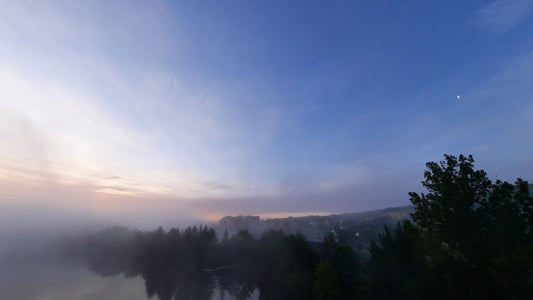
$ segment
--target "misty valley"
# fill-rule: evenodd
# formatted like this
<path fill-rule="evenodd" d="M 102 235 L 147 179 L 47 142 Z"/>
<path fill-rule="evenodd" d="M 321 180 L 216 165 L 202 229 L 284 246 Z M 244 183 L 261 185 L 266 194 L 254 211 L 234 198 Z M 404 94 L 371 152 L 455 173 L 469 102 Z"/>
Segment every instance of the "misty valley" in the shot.
<path fill-rule="evenodd" d="M 0 300 L 421 300 L 521 300 L 533 297 L 533 0 L 369 1 L 249 0 L 88 0 L 0 0 Z"/>
<path fill-rule="evenodd" d="M 525 299 L 532 291 L 533 241 L 531 227 L 533 212 L 532 185 L 518 178 L 514 184 L 489 180 L 483 170 L 474 170 L 472 157 L 445 155 L 445 161 L 427 163 L 424 184 L 428 194 L 409 193 L 412 206 L 390 208 L 367 212 L 324 216 L 291 217 L 265 220 L 252 216 L 224 217 L 215 224 L 143 231 L 116 226 L 96 231 L 46 237 L 17 251 L 2 253 L 2 289 L 9 298 L 62 299 L 76 298 L 83 299 L 111 298 L 116 299 L 137 299 L 156 298 L 161 300 L 182 299 L 512 299 Z"/>
<path fill-rule="evenodd" d="M 262 219 L 252 216 L 225 217 L 210 226 L 188 227 L 183 230 L 176 228 L 141 231 L 115 226 L 93 232 L 78 233 L 44 238 L 53 241 L 43 247 L 43 243 L 36 243 L 34 251 L 13 254 L 11 264 L 6 270 L 12 273 L 3 290 L 15 298 L 44 298 L 48 292 L 56 298 L 64 294 L 65 299 L 77 294 L 79 298 L 97 298 L 132 299 L 157 298 L 162 299 L 281 299 L 306 298 L 313 297 L 312 289 L 315 267 L 321 262 L 334 259 L 336 266 L 345 266 L 343 288 L 354 283 L 361 257 L 368 257 L 368 248 L 387 224 L 391 225 L 400 220 L 407 218 L 413 209 L 409 206 L 351 214 L 272 219 Z M 25 282 L 25 289 L 17 285 L 17 281 Z M 21 274 L 32 274 L 31 279 Z M 38 285 L 28 289 L 33 284 Z"/>
<path fill-rule="evenodd" d="M 147 296 L 156 296 L 161 300 L 174 299 L 211 299 L 221 297 L 232 299 L 248 299 L 252 297 L 264 299 L 311 299 L 316 267 L 322 262 L 326 269 L 330 261 L 341 274 L 342 299 L 356 293 L 359 268 L 359 255 L 354 248 L 366 249 L 385 224 L 390 224 L 398 218 L 391 218 L 391 214 L 405 215 L 411 207 L 403 207 L 359 214 L 334 216 L 291 218 L 265 221 L 272 223 L 278 221 L 288 226 L 304 228 L 300 223 L 305 223 L 311 229 L 306 233 L 313 234 L 317 230 L 325 230 L 329 233 L 319 241 L 310 241 L 300 233 L 287 233 L 271 228 L 259 233 L 257 227 L 262 220 L 256 217 L 225 217 L 215 228 L 222 232 L 219 239 L 215 229 L 204 226 L 187 228 L 181 231 L 175 227 L 165 231 L 161 228 L 148 232 L 136 231 L 121 227 L 109 228 L 86 237 L 73 240 L 65 245 L 63 257 L 69 257 L 85 264 L 96 274 L 105 277 L 121 275 L 128 277 L 140 276 L 144 280 Z M 332 225 L 318 229 L 310 219 Z M 333 223 L 334 218 L 342 224 L 354 222 L 353 228 Z M 238 230 L 230 236 L 227 227 Z M 257 235 L 252 235 L 247 229 L 252 229 Z"/>
<path fill-rule="evenodd" d="M 100 229 L 84 229 L 80 231 L 60 229 L 55 232 L 36 228 L 14 235 L 4 241 L 3 246 L 11 244 L 12 248 L 4 247 L 4 253 L 0 253 L 0 289 L 5 297 L 12 299 L 241 299 L 291 299 L 295 297 L 313 297 L 312 286 L 315 268 L 319 262 L 335 258 L 337 265 L 350 266 L 353 270 L 346 270 L 344 287 L 353 283 L 360 258 L 369 256 L 368 249 L 385 227 L 407 218 L 413 211 L 412 205 L 366 212 L 325 216 L 316 216 L 264 219 L 254 216 L 225 217 L 210 225 L 186 227 L 182 230 L 175 228 L 142 231 L 116 226 Z"/>

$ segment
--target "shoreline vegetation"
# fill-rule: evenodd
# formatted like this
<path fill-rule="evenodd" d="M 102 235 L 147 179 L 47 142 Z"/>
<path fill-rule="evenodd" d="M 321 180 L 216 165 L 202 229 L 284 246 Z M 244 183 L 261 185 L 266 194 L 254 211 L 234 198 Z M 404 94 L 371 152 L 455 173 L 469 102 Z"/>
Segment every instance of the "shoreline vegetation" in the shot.
<path fill-rule="evenodd" d="M 253 216 L 224 217 L 215 227 L 196 226 L 179 229 L 144 231 L 131 230 L 123 227 L 112 227 L 86 237 L 72 239 L 65 243 L 64 256 L 81 262 L 97 274 L 104 277 L 122 274 L 128 277 L 142 276 L 148 297 L 157 296 L 160 300 L 181 299 L 209 299 L 215 290 L 238 299 L 246 299 L 259 290 L 259 299 L 525 299 L 533 290 L 533 239 L 531 225 L 533 214 L 533 200 L 528 183 L 518 178 L 514 184 L 498 180 L 491 182 L 483 170 L 475 170 L 473 157 L 445 155 L 445 161 L 427 163 L 422 184 L 428 190 L 426 194 L 409 193 L 412 206 L 386 209 L 362 213 L 262 220 Z M 322 233 L 322 240 L 315 239 Z"/>

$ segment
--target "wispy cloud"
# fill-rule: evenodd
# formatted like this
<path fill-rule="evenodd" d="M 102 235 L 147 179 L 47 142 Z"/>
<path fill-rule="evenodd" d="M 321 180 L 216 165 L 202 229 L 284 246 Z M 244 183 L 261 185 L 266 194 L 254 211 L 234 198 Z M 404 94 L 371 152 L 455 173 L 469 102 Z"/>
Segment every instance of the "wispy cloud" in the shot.
<path fill-rule="evenodd" d="M 125 5 L 120 2 L 0 2 L 0 140 L 0 201 L 40 198 L 51 205 L 78 206 L 111 214 L 115 212 L 202 215 L 247 213 L 270 214 L 351 211 L 407 202 L 407 191 L 417 187 L 426 161 L 439 159 L 443 153 L 472 153 L 487 161 L 492 157 L 513 154 L 507 161 L 530 162 L 522 142 L 531 145 L 531 89 L 533 61 L 531 53 L 514 61 L 509 56 L 529 47 L 530 40 L 504 46 L 514 49 L 494 62 L 481 57 L 477 66 L 463 66 L 465 61 L 492 46 L 478 35 L 453 35 L 453 42 L 439 30 L 413 35 L 412 29 L 424 26 L 427 18 L 410 18 L 398 23 L 397 9 L 390 9 L 380 19 L 347 16 L 342 26 L 326 19 L 294 26 L 294 19 L 275 14 L 282 26 L 272 31 L 270 17 L 261 13 L 261 24 L 255 24 L 255 11 L 237 12 L 238 18 L 225 14 L 229 11 L 162 2 L 141 2 Z M 497 0 L 468 15 L 487 30 L 501 34 L 519 28 L 533 14 L 533 0 Z M 462 16 L 445 16 L 437 27 L 461 31 Z M 408 69 L 425 71 L 409 79 L 413 87 L 398 87 Z M 394 49 L 408 48 L 412 60 L 404 66 L 405 56 Z M 433 59 L 446 61 L 439 70 L 425 64 Z M 266 40 L 258 46 L 242 34 Z M 488 80 L 491 72 L 507 62 L 506 66 Z M 455 97 L 459 85 L 464 93 L 459 102 Z M 327 31 L 308 30 L 327 23 Z M 398 27 L 394 34 L 376 29 Z M 376 71 L 387 76 L 361 76 Z M 367 21 L 382 25 L 365 28 Z M 425 74 L 433 80 L 420 80 Z M 348 12 L 364 10 L 343 9 Z"/>
<path fill-rule="evenodd" d="M 479 24 L 498 34 L 504 33 L 516 26 L 522 22 L 533 14 L 533 0 L 496 0 L 476 12 L 475 17 Z"/>

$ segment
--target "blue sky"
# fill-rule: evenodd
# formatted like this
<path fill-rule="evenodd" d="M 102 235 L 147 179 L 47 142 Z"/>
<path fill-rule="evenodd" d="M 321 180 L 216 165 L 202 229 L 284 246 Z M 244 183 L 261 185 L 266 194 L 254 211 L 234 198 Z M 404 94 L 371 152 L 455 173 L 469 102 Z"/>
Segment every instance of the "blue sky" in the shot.
<path fill-rule="evenodd" d="M 0 137 L 4 141 L 0 156 L 0 199 L 5 206 L 44 207 L 102 214 L 173 215 L 194 218 L 213 218 L 227 214 L 257 214 L 266 216 L 357 211 L 409 204 L 407 192 L 420 189 L 425 162 L 442 159 L 442 154 L 473 154 L 479 168 L 485 169 L 491 178 L 533 180 L 533 0 L 501 0 L 493 1 L 290 1 L 88 1 L 0 1 Z"/>

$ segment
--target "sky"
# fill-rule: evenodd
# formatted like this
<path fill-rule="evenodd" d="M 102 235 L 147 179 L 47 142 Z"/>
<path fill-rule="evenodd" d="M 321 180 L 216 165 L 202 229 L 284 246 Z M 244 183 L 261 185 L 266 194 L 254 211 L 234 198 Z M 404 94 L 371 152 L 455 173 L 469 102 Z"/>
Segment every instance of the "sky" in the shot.
<path fill-rule="evenodd" d="M 0 1 L 0 6 L 0 207 L 3 214 L 14 219 L 72 219 L 105 218 L 119 220 L 147 220 L 153 224 L 167 220 L 214 220 L 225 215 L 251 214 L 267 217 L 354 212 L 409 204 L 408 191 L 420 191 L 426 162 L 443 160 L 443 154 L 473 154 L 477 168 L 486 170 L 490 178 L 512 181 L 519 177 L 533 182 L 533 0 L 460 1 L 56 1 Z"/>

